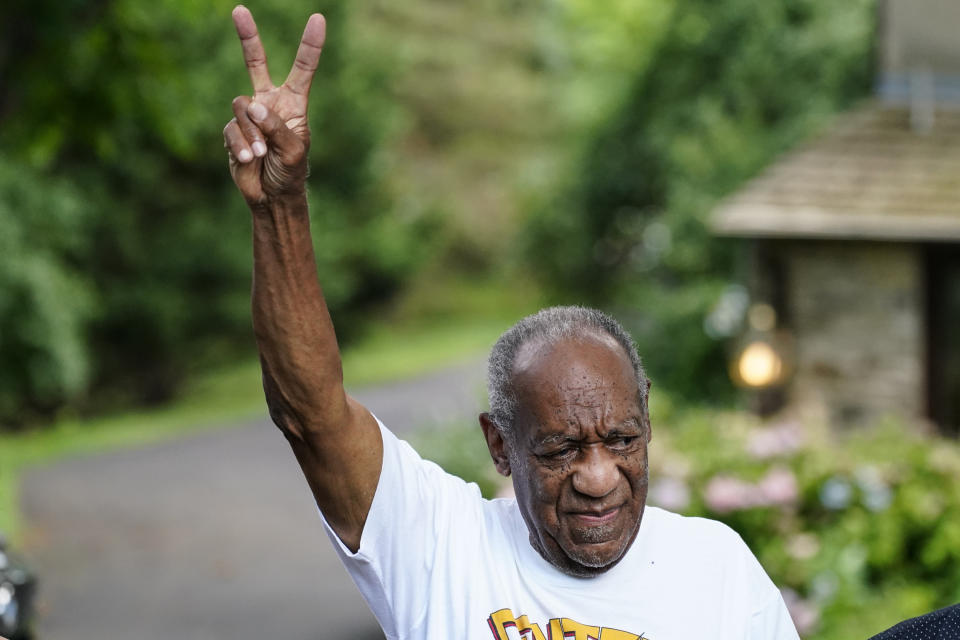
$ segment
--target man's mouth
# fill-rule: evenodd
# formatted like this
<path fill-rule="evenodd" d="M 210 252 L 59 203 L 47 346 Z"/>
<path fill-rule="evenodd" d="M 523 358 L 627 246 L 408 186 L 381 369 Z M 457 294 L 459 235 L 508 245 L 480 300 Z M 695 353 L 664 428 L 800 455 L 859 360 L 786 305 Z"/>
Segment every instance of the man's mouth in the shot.
<path fill-rule="evenodd" d="M 604 510 L 588 510 L 571 512 L 572 517 L 585 526 L 591 527 L 604 525 L 609 523 L 616 519 L 620 512 L 622 507 L 618 506 Z"/>

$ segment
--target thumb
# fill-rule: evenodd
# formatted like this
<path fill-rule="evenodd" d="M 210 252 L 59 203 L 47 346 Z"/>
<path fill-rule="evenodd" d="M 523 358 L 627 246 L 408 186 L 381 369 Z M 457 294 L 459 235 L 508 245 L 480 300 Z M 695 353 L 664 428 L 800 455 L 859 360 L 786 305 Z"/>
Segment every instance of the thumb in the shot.
<path fill-rule="evenodd" d="M 302 140 L 292 131 L 286 125 L 279 115 L 261 103 L 252 100 L 247 106 L 247 114 L 263 133 L 270 145 L 279 156 L 282 163 L 288 165 L 296 164 L 303 158 L 305 146 Z"/>

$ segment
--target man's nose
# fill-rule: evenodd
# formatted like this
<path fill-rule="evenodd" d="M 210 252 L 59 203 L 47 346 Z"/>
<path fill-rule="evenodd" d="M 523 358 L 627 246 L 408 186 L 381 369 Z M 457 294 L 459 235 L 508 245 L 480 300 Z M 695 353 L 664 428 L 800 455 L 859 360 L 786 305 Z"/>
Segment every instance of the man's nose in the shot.
<path fill-rule="evenodd" d="M 574 489 L 580 493 L 595 498 L 601 498 L 612 492 L 616 488 L 620 473 L 615 460 L 602 446 L 591 446 L 583 449 L 572 479 Z"/>

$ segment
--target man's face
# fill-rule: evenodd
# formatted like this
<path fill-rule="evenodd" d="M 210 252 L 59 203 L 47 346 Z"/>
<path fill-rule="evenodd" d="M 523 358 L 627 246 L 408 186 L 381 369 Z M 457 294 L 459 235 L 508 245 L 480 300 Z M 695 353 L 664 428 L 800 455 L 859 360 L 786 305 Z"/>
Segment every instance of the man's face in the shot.
<path fill-rule="evenodd" d="M 589 335 L 548 346 L 524 345 L 514 366 L 514 380 L 520 406 L 512 435 L 504 442 L 520 510 L 530 531 L 530 542 L 546 560 L 569 575 L 592 576 L 608 570 L 621 559 L 637 534 L 644 509 L 648 482 L 647 445 L 651 436 L 648 417 L 641 409 L 638 386 L 632 365 L 620 345 L 610 337 Z"/>

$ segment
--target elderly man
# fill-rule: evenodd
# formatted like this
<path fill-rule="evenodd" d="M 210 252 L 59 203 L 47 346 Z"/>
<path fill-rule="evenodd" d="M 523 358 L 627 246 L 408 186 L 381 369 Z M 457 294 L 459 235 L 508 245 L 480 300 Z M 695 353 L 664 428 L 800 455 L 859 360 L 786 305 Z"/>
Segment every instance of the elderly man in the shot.
<path fill-rule="evenodd" d="M 290 443 L 314 495 L 333 544 L 389 638 L 462 638 L 472 640 L 603 640 L 796 639 L 796 634 L 779 593 L 740 538 L 722 524 L 645 507 L 648 475 L 647 446 L 652 435 L 647 411 L 648 383 L 631 339 L 615 321 L 596 311 L 573 307 L 548 309 L 521 321 L 500 338 L 490 357 L 490 410 L 479 419 L 496 470 L 512 477 L 517 499 L 485 501 L 476 488 L 426 462 L 344 391 L 338 345 L 318 280 L 309 229 L 305 187 L 308 145 L 307 96 L 324 41 L 325 23 L 320 14 L 309 17 L 291 72 L 281 86 L 272 85 L 253 17 L 241 6 L 233 14 L 255 93 L 233 100 L 234 118 L 223 130 L 232 176 L 252 211 L 254 256 L 253 315 L 270 415 Z"/>

